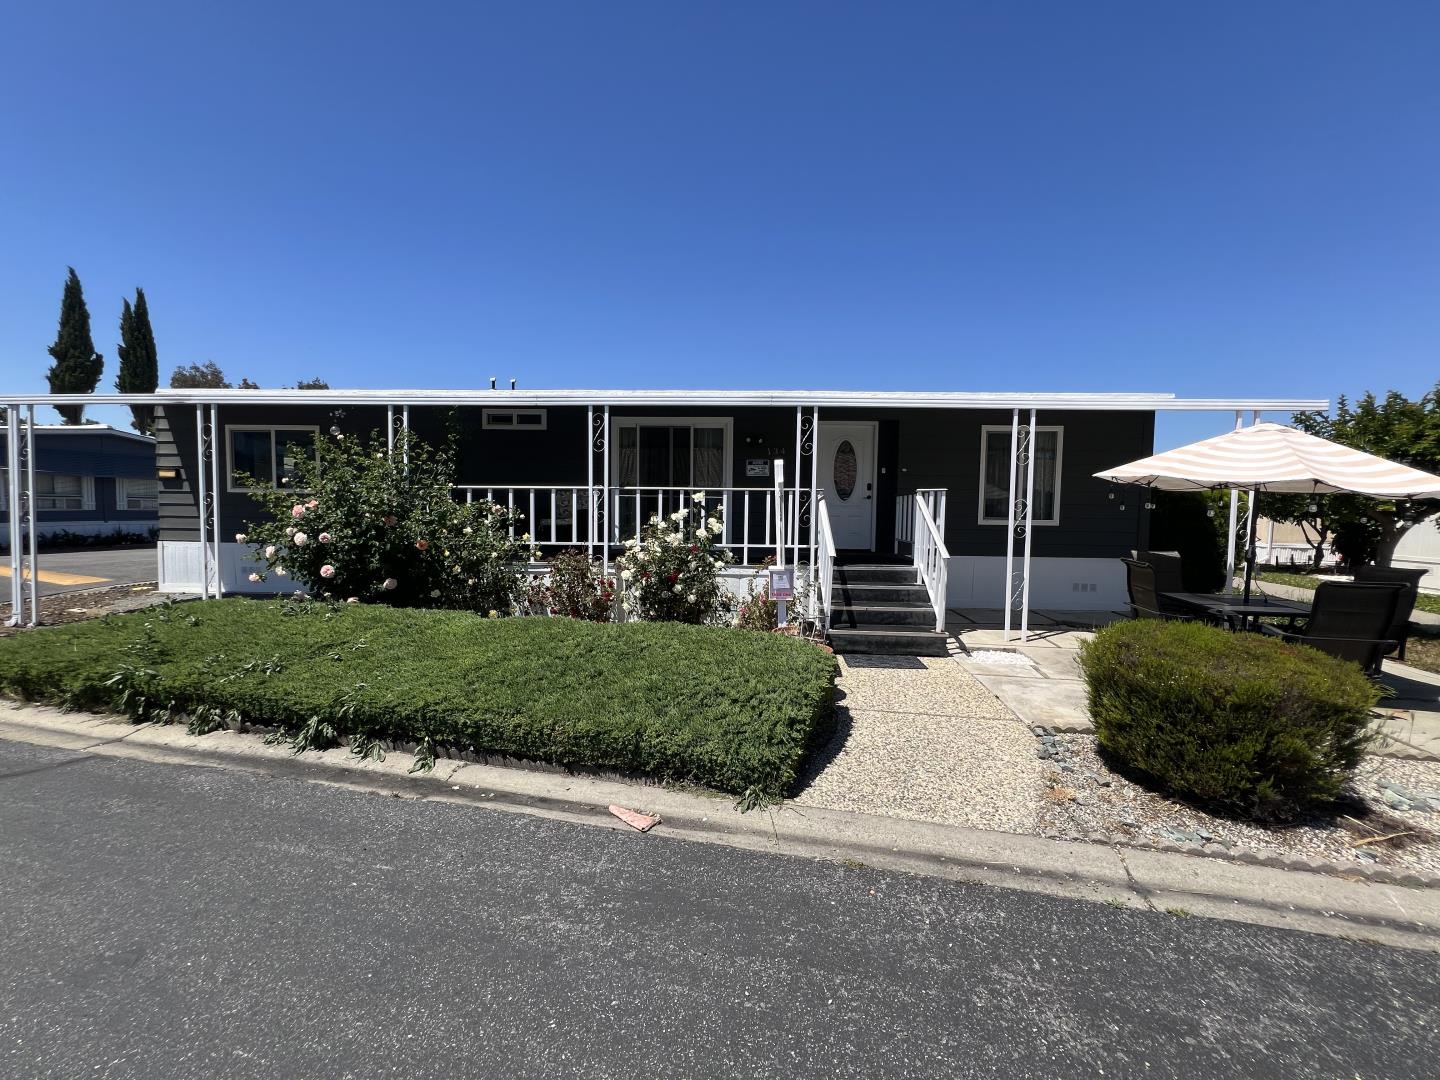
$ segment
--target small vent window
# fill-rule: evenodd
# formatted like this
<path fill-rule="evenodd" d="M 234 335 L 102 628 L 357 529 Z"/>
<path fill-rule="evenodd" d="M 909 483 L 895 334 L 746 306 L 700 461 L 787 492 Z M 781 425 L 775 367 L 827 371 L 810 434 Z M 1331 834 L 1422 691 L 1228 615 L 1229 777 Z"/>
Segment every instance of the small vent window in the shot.
<path fill-rule="evenodd" d="M 545 409 L 483 409 L 482 427 L 486 429 L 517 430 L 544 430 L 547 426 Z"/>

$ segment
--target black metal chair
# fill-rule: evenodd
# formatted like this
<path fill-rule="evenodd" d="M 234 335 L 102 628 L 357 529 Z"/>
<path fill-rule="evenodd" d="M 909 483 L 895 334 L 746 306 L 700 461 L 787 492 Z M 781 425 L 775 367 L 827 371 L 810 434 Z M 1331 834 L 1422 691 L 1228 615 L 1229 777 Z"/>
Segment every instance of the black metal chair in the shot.
<path fill-rule="evenodd" d="M 1178 592 L 1188 592 L 1184 579 L 1182 557 L 1178 551 L 1142 551 L 1132 552 L 1136 561 L 1149 564 L 1154 572 L 1157 593 Z"/>
<path fill-rule="evenodd" d="M 1313 607 L 1301 630 L 1284 630 L 1268 625 L 1261 625 L 1262 632 L 1295 643 L 1305 644 L 1335 657 L 1359 664 L 1368 675 L 1379 675 L 1382 657 L 1398 644 L 1389 635 L 1404 586 L 1395 583 L 1351 584 L 1325 581 L 1316 589 Z"/>
<path fill-rule="evenodd" d="M 1154 569 L 1149 563 L 1123 557 L 1126 570 L 1129 605 L 1134 618 L 1182 619 L 1187 617 L 1163 601 L 1159 594 Z"/>
<path fill-rule="evenodd" d="M 1354 571 L 1354 581 L 1361 583 L 1396 583 L 1404 586 L 1394 617 L 1394 622 L 1387 635 L 1398 642 L 1397 659 L 1404 661 L 1410 619 L 1414 610 L 1419 590 L 1419 582 L 1428 572 L 1424 569 L 1366 566 L 1361 566 Z"/>

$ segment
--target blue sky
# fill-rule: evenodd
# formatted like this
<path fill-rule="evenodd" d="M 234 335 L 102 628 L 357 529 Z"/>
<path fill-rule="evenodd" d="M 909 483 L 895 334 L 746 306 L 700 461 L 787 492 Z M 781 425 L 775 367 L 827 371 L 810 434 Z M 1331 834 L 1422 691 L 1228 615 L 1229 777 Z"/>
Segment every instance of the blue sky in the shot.
<path fill-rule="evenodd" d="M 1184 395 L 1330 396 L 1391 387 L 1417 395 L 1440 376 L 1440 7 L 1431 2 L 789 4 L 785 3 L 140 3 L 13 4 L 0 48 L 0 386 L 41 390 L 66 265 L 80 271 L 111 385 L 120 298 L 139 283 L 149 296 L 163 367 L 208 359 L 268 386 L 320 374 L 336 386 L 482 386 L 491 375 L 535 386 L 1171 391 Z M 1224 416 L 1163 420 L 1161 446 L 1224 430 Z"/>

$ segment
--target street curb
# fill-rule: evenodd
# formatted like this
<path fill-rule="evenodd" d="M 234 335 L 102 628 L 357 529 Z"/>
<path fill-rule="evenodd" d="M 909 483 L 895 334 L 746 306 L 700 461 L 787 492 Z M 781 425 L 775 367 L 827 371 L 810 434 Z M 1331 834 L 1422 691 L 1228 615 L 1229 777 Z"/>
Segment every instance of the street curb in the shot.
<path fill-rule="evenodd" d="M 506 767 L 443 757 L 429 774 L 409 774 L 414 756 L 396 750 L 385 761 L 359 760 L 342 748 L 296 756 L 285 746 L 267 746 L 259 734 L 224 731 L 191 737 L 183 726 L 132 725 L 127 719 L 0 702 L 0 738 L 103 756 L 191 766 L 220 767 L 386 795 L 528 814 L 623 832 L 642 844 L 673 839 L 723 844 L 730 847 L 989 885 L 1177 915 L 1197 915 L 1306 931 L 1440 953 L 1440 892 L 1363 876 L 1332 877 L 1298 864 L 1282 868 L 1118 844 L 1105 833 L 1077 842 L 787 804 L 741 815 L 728 798 L 608 778 Z M 660 815 L 661 823 L 646 835 L 635 832 L 607 812 L 611 803 Z"/>

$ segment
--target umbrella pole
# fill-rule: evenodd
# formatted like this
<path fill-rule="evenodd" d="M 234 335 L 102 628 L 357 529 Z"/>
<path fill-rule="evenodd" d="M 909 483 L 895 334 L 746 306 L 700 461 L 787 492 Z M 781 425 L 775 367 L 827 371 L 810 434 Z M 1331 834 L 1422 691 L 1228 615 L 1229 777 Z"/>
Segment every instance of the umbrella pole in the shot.
<path fill-rule="evenodd" d="M 1248 510 L 1247 546 L 1245 552 L 1245 570 L 1243 594 L 1243 603 L 1248 604 L 1250 600 L 1256 555 L 1258 512 L 1258 495 L 1259 491 L 1258 487 L 1251 491 Z"/>

